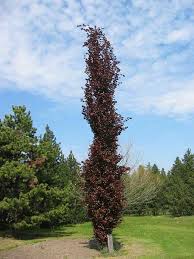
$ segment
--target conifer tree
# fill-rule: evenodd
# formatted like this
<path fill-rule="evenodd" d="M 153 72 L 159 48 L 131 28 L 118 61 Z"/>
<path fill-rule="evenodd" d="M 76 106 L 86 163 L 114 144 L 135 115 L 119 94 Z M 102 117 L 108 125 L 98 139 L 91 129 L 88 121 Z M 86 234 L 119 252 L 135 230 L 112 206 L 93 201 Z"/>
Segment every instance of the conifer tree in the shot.
<path fill-rule="evenodd" d="M 20 199 L 20 195 L 25 194 L 29 192 L 34 188 L 35 188 L 38 182 L 34 169 L 29 165 L 30 161 L 34 161 L 36 158 L 36 151 L 37 139 L 35 135 L 36 131 L 32 124 L 32 120 L 29 112 L 27 112 L 25 106 L 12 106 L 13 113 L 9 115 L 6 115 L 4 119 L 0 122 L 0 221 L 4 223 L 14 223 L 18 220 L 23 213 L 24 206 L 27 206 L 28 201 L 24 199 Z"/>
<path fill-rule="evenodd" d="M 63 154 L 59 143 L 57 143 L 56 138 L 53 132 L 49 127 L 48 124 L 45 129 L 45 132 L 42 138 L 40 138 L 38 149 L 38 153 L 40 157 L 44 158 L 44 166 L 37 169 L 37 175 L 40 183 L 45 183 L 49 185 L 50 186 L 58 186 L 64 187 L 65 183 L 64 184 L 65 172 L 65 159 Z"/>
<path fill-rule="evenodd" d="M 65 168 L 66 174 L 70 181 L 75 184 L 82 184 L 83 182 L 82 175 L 81 177 L 80 165 L 77 161 L 72 151 L 71 150 L 69 154 L 65 160 Z"/>
<path fill-rule="evenodd" d="M 12 106 L 13 114 L 5 115 L 4 121 L 0 121 L 0 166 L 4 164 L 7 161 L 11 161 L 26 162 L 34 159 L 34 148 L 36 147 L 37 139 L 35 136 L 36 130 L 32 125 L 32 121 L 31 117 L 30 112 L 27 112 L 25 106 Z"/>
<path fill-rule="evenodd" d="M 87 47 L 88 51 L 85 59 L 86 65 L 86 71 L 87 77 L 84 92 L 85 96 L 84 98 L 83 113 L 84 117 L 88 122 L 94 135 L 93 143 L 90 147 L 89 156 L 85 162 L 83 168 L 85 179 L 86 202 L 88 207 L 88 214 L 91 219 L 93 224 L 95 237 L 103 246 L 107 246 L 107 235 L 111 234 L 114 227 L 116 227 L 121 218 L 123 206 L 123 185 L 121 177 L 128 168 L 118 165 L 122 158 L 118 153 L 118 137 L 125 128 L 123 117 L 117 113 L 115 106 L 116 102 L 114 96 L 116 87 L 119 85 L 120 70 L 118 66 L 119 63 L 113 53 L 113 49 L 110 44 L 105 35 L 100 28 L 83 26 L 82 28 L 87 34 L 87 39 L 83 46 Z"/>
<path fill-rule="evenodd" d="M 173 166 L 169 174 L 168 179 L 166 195 L 167 197 L 169 208 L 170 213 L 174 216 L 193 215 L 194 213 L 194 193 L 193 189 L 194 185 L 194 156 L 191 152 L 191 150 L 187 150 L 182 161 L 177 157 Z"/>
<path fill-rule="evenodd" d="M 40 226 L 51 226 L 63 223 L 74 223 L 83 221 L 85 215 L 85 211 L 83 207 L 80 189 L 70 180 L 70 171 L 77 162 L 71 153 L 70 157 L 66 163 L 60 147 L 52 131 L 51 131 L 47 125 L 45 135 L 40 139 L 35 136 L 36 130 L 33 126 L 32 120 L 30 114 L 24 106 L 13 106 L 13 114 L 6 115 L 4 119 L 0 121 L 0 224 L 3 224 L 15 230 L 30 228 Z"/>
<path fill-rule="evenodd" d="M 161 171 L 161 176 L 166 177 L 166 173 L 164 168 L 162 168 Z"/>
<path fill-rule="evenodd" d="M 151 169 L 152 173 L 156 174 L 160 174 L 160 171 L 157 165 L 155 164 L 154 164 Z"/>

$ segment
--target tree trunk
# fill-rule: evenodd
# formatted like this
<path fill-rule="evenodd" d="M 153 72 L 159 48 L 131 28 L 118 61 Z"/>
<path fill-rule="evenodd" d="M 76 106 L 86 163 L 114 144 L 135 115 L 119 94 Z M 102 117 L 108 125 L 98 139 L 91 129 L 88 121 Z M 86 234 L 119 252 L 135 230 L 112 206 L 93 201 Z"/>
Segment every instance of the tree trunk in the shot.
<path fill-rule="evenodd" d="M 110 235 L 107 235 L 108 246 L 108 250 L 110 254 L 111 253 L 114 251 L 113 244 L 112 234 L 108 234 Z"/>

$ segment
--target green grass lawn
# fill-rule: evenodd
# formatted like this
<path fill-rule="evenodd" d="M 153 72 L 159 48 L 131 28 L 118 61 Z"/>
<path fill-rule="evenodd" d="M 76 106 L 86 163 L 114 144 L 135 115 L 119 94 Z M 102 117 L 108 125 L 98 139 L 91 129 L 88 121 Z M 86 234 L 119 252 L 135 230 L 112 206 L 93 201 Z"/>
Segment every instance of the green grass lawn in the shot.
<path fill-rule="evenodd" d="M 116 241 L 120 242 L 123 246 L 117 254 L 130 255 L 140 258 L 194 258 L 194 217 L 184 217 L 174 218 L 163 216 L 151 217 L 150 215 L 145 217 L 124 217 L 123 221 L 117 229 L 115 229 L 113 234 Z M 92 227 L 90 223 L 84 223 L 71 226 L 64 226 L 51 230 L 43 230 L 36 232 L 28 232 L 24 234 L 22 240 L 10 238 L 3 238 L 0 243 L 0 249 L 9 249 L 9 248 L 27 243 L 32 243 L 42 241 L 51 238 L 92 238 Z"/>

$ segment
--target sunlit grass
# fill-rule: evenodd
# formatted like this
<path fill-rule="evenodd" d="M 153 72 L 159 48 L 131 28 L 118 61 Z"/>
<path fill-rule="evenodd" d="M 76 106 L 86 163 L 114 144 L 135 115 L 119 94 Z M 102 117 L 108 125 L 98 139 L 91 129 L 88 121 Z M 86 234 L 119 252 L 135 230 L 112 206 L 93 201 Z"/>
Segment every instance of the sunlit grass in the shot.
<path fill-rule="evenodd" d="M 145 217 L 124 217 L 122 223 L 115 229 L 113 234 L 115 241 L 120 242 L 122 246 L 120 250 L 113 254 L 119 256 L 119 254 L 133 256 L 140 258 L 194 258 L 194 217 L 183 217 L 175 218 L 164 216 L 151 217 L 150 215 Z M 74 238 L 91 239 L 93 235 L 92 230 L 92 226 L 90 222 L 86 222 L 88 223 L 67 226 L 63 226 L 50 230 L 46 229 L 42 230 L 24 232 L 20 234 L 19 238 L 15 239 L 12 237 L 8 237 L 1 239 L 0 245 L 0 249 L 8 249 L 28 243 L 39 242 L 48 239 L 67 238 L 76 239 Z M 103 252 L 103 256 L 107 256 L 107 252 Z M 5 232 L 1 233 L 5 235 Z"/>

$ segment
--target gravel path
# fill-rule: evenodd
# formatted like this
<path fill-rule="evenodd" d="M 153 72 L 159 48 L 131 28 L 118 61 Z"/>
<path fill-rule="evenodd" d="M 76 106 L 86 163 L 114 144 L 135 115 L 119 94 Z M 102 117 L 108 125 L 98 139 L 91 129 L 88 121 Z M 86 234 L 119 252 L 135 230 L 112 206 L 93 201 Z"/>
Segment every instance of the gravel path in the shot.
<path fill-rule="evenodd" d="M 86 259 L 93 258 L 99 256 L 99 252 L 93 249 L 90 249 L 88 245 L 88 241 L 86 240 L 77 240 L 79 239 L 72 240 L 68 239 L 64 240 L 62 239 L 58 239 L 60 240 L 51 240 L 29 245 L 25 245 L 17 248 L 6 251 L 0 252 L 0 259 L 66 259 L 64 258 L 73 259 Z"/>

